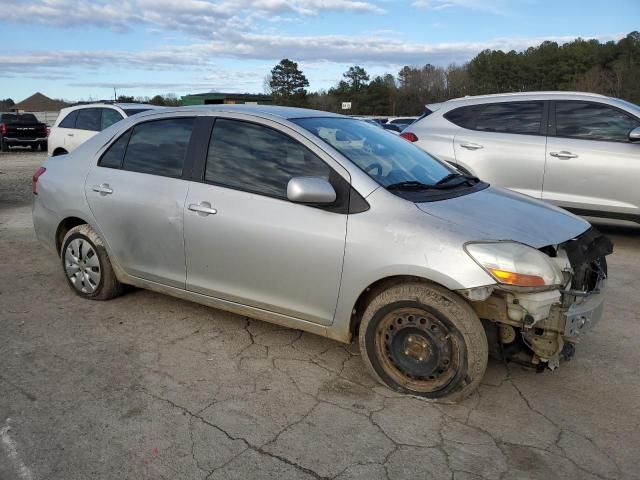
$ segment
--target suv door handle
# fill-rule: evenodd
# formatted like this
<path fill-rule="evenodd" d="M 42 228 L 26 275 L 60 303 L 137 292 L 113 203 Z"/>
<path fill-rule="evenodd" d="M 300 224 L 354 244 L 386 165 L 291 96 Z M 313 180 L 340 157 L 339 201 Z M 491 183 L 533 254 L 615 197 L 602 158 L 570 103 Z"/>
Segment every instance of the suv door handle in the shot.
<path fill-rule="evenodd" d="M 92 188 L 93 191 L 101 194 L 102 195 L 112 194 L 113 190 L 110 188 L 108 184 L 104 183 L 100 185 L 94 185 Z"/>
<path fill-rule="evenodd" d="M 75 135 L 72 133 L 67 133 L 67 136 L 72 137 Z"/>
<path fill-rule="evenodd" d="M 460 144 L 461 147 L 470 150 L 476 150 L 484 148 L 482 147 L 484 146 L 474 143 L 469 143 L 465 142 Z"/>
<path fill-rule="evenodd" d="M 561 151 L 559 152 L 550 152 L 550 155 L 557 158 L 564 159 L 577 158 L 578 156 L 579 155 L 566 151 Z"/>
<path fill-rule="evenodd" d="M 205 216 L 217 214 L 217 210 L 211 207 L 210 203 L 206 202 L 202 202 L 199 204 L 189 204 L 188 209 L 197 213 L 203 216 Z"/>

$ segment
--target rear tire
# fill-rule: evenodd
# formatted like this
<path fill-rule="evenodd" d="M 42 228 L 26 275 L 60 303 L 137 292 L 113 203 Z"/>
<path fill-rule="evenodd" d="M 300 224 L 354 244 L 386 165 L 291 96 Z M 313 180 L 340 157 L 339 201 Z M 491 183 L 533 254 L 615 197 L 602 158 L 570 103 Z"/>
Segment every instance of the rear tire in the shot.
<path fill-rule="evenodd" d="M 424 282 L 416 281 L 394 285 L 374 296 L 365 310 L 359 330 L 359 342 L 363 360 L 372 375 L 381 383 L 396 391 L 436 400 L 451 402 L 462 400 L 476 389 L 485 372 L 488 359 L 488 347 L 486 335 L 481 322 L 469 304 L 456 294 L 440 286 Z"/>
<path fill-rule="evenodd" d="M 66 280 L 72 290 L 81 297 L 93 300 L 107 300 L 119 296 L 123 291 L 123 286 L 117 279 L 102 240 L 89 225 L 84 224 L 74 227 L 67 232 L 62 243 L 61 254 L 61 260 Z"/>
<path fill-rule="evenodd" d="M 0 139 L 0 151 L 4 152 L 8 152 L 9 151 L 9 147 L 4 139 Z"/>

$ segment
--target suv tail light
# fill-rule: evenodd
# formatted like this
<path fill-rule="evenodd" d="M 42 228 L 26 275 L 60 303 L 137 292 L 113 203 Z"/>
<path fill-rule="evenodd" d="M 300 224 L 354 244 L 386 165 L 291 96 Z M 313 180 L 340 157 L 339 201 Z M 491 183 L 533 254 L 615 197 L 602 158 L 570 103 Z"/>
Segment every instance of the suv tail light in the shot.
<path fill-rule="evenodd" d="M 404 132 L 400 134 L 401 137 L 410 142 L 414 142 L 418 141 L 418 138 L 414 133 L 410 132 Z"/>
<path fill-rule="evenodd" d="M 2 135 L 6 135 L 7 133 L 7 126 L 4 124 L 0 124 L 0 134 Z"/>
<path fill-rule="evenodd" d="M 37 188 L 38 182 L 39 177 L 42 175 L 46 172 L 46 168 L 44 167 L 39 167 L 34 174 L 32 178 L 32 190 L 34 195 L 38 194 Z"/>

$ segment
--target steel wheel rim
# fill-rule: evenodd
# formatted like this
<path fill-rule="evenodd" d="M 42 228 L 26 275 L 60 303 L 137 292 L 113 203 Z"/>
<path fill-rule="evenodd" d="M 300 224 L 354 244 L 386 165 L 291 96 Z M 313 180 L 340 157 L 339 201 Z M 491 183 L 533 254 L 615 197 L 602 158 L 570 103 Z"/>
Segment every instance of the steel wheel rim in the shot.
<path fill-rule="evenodd" d="M 384 370 L 394 382 L 413 391 L 423 393 L 432 393 L 441 390 L 454 380 L 459 370 L 464 347 L 462 339 L 448 322 L 428 311 L 415 307 L 397 308 L 386 314 L 379 323 L 376 331 L 375 346 Z"/>
<path fill-rule="evenodd" d="M 74 238 L 66 247 L 64 260 L 65 270 L 67 277 L 75 289 L 83 293 L 89 294 L 94 293 L 100 284 L 101 278 L 101 268 L 99 258 L 94 248 L 89 242 L 82 238 Z"/>

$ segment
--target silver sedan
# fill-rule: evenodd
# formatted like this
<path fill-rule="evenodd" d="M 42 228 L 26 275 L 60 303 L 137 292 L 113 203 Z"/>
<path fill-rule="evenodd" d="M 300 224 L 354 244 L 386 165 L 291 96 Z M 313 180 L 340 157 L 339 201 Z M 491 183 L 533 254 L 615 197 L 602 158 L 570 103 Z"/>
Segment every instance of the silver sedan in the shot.
<path fill-rule="evenodd" d="M 435 399 L 458 400 L 473 391 L 483 377 L 489 352 L 537 367 L 557 368 L 560 360 L 572 356 L 577 337 L 601 316 L 607 271 L 605 257 L 612 249 L 610 242 L 577 216 L 522 195 L 493 187 L 475 177 L 462 174 L 399 137 L 355 119 L 311 110 L 256 106 L 210 106 L 146 112 L 114 124 L 67 155 L 48 158 L 33 178 L 33 219 L 38 240 L 61 257 L 61 267 L 72 290 L 85 299 L 106 300 L 121 294 L 126 283 L 346 342 L 357 336 L 364 361 L 374 377 L 394 390 Z"/>

